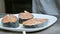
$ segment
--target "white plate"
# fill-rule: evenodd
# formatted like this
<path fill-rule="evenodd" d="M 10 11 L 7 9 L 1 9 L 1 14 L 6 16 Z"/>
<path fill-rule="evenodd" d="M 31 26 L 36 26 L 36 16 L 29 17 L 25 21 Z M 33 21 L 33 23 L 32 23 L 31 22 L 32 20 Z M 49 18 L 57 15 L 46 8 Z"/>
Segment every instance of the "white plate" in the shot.
<path fill-rule="evenodd" d="M 3 27 L 1 22 L 2 18 L 0 18 L 0 28 L 3 29 L 13 31 L 20 31 L 20 32 L 24 31 L 29 32 L 41 30 L 46 28 L 54 24 L 57 20 L 58 19 L 54 16 L 47 15 L 41 14 L 31 14 L 36 18 L 48 18 L 48 24 L 46 26 L 38 28 L 34 28 L 26 29 L 28 28 L 23 28 L 22 24 L 20 24 L 20 26 L 16 28 L 13 28 Z M 15 14 L 15 16 L 18 16 L 18 14 Z"/>

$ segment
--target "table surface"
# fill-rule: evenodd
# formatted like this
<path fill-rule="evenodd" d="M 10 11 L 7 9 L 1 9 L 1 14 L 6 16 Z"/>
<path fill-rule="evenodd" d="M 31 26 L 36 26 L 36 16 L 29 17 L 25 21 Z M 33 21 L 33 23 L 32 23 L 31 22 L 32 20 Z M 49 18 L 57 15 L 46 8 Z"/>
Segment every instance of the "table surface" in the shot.
<path fill-rule="evenodd" d="M 50 27 L 44 30 L 35 32 L 30 32 L 26 34 L 60 34 L 60 16 L 56 16 L 58 19 L 56 23 Z M 22 32 L 14 32 L 1 29 L 0 30 L 0 34 L 22 34 Z M 1 16 L 1 13 L 0 15 Z M 1 18 L 2 17 L 0 17 L 0 18 Z"/>

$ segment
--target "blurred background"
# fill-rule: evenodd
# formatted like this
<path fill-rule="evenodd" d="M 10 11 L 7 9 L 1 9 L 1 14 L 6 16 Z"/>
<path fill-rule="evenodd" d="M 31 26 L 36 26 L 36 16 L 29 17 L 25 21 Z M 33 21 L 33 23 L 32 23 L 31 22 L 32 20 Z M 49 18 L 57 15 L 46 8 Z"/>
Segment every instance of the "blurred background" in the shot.
<path fill-rule="evenodd" d="M 60 13 L 60 0 L 0 0 L 0 13 L 9 13 L 16 14 L 24 11 L 25 10 L 26 10 L 32 13 L 39 13 L 52 15 L 59 15 Z"/>
<path fill-rule="evenodd" d="M 12 14 L 23 12 L 25 10 L 30 11 L 28 12 L 32 12 L 32 0 L 0 0 L 0 13 L 14 13 Z"/>

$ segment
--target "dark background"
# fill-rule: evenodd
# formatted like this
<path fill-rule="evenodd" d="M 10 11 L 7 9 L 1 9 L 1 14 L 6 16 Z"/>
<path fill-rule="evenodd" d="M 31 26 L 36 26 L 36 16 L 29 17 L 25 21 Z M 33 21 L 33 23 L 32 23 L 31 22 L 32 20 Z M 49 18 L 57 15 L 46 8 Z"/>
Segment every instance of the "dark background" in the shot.
<path fill-rule="evenodd" d="M 25 10 L 30 11 L 28 12 L 32 12 L 32 0 L 5 0 L 5 7 L 6 13 L 19 13 L 24 11 Z"/>

